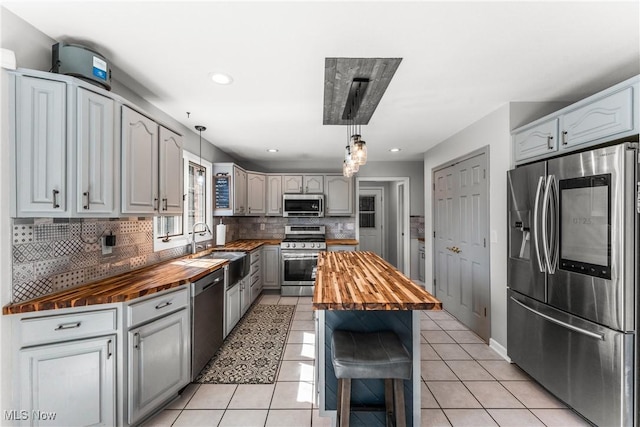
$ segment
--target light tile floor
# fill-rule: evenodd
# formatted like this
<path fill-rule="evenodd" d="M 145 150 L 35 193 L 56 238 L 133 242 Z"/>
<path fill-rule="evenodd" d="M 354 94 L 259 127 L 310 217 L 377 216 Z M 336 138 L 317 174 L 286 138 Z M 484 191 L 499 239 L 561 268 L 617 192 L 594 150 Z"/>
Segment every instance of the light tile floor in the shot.
<path fill-rule="evenodd" d="M 421 315 L 421 369 L 423 382 L 421 388 L 422 426 L 564 426 L 589 426 L 586 422 L 547 392 L 517 367 L 505 361 L 472 332 L 446 312 L 423 311 Z M 147 422 L 145 426 L 250 426 L 306 427 L 330 426 L 330 419 L 319 416 L 317 406 L 313 401 L 314 375 L 314 347 L 315 337 L 311 298 L 281 297 L 274 295 L 263 295 L 258 304 L 282 304 L 297 305 L 280 369 L 275 384 L 261 385 L 190 384 L 180 397 Z"/>

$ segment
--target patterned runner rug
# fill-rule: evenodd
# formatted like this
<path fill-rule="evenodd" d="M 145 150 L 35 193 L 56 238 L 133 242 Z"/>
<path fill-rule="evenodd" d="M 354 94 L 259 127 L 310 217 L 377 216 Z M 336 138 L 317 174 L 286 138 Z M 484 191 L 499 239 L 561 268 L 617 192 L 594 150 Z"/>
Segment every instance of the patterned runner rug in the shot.
<path fill-rule="evenodd" d="M 230 333 L 219 350 L 203 369 L 194 382 L 198 383 L 219 384 L 274 384 L 283 354 L 289 328 L 296 306 L 282 305 L 265 305 L 255 304 Z"/>

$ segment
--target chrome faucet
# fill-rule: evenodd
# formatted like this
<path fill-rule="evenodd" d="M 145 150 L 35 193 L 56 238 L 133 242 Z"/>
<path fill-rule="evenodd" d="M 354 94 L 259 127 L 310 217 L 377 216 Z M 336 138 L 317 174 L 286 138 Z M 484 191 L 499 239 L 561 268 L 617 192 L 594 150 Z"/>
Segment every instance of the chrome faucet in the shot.
<path fill-rule="evenodd" d="M 195 237 L 196 234 L 195 229 L 198 225 L 203 225 L 205 226 L 205 230 L 200 233 L 202 233 L 207 232 L 212 235 L 212 233 L 208 225 L 204 222 L 197 222 L 193 224 L 192 229 L 191 253 L 194 254 L 197 252 L 197 249 Z"/>

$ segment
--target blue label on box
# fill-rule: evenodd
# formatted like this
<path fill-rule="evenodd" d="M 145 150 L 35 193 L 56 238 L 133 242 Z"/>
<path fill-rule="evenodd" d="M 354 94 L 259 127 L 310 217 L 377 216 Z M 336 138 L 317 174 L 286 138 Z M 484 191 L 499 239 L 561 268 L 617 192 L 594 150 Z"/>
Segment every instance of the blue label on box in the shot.
<path fill-rule="evenodd" d="M 93 70 L 93 75 L 101 79 L 106 80 L 107 80 L 107 75 L 105 71 L 99 69 L 94 67 Z"/>

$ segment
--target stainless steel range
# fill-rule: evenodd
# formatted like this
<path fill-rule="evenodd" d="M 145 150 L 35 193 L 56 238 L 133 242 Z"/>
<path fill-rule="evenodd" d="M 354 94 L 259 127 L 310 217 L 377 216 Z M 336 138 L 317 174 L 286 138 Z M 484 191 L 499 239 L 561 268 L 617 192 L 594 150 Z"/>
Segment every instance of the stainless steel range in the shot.
<path fill-rule="evenodd" d="M 318 252 L 326 250 L 326 243 L 325 226 L 309 225 L 295 225 L 293 226 L 285 226 L 285 237 L 281 244 L 281 264 L 282 280 L 281 295 L 286 296 L 312 296 L 314 287 L 317 266 Z"/>

